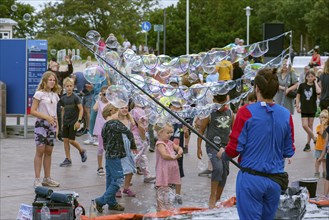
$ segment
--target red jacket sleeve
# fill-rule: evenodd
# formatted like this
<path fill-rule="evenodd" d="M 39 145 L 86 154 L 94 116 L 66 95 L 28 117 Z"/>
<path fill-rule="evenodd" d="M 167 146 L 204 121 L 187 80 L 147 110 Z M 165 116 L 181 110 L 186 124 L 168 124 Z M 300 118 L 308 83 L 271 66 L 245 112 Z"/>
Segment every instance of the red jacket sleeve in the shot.
<path fill-rule="evenodd" d="M 243 129 L 245 129 L 244 127 L 247 120 L 251 118 L 251 112 L 245 107 L 247 106 L 242 106 L 244 107 L 240 108 L 236 116 L 236 117 L 231 134 L 230 135 L 230 139 L 228 144 L 225 149 L 225 153 L 230 157 L 233 158 L 239 155 L 239 152 L 237 152 L 238 140 L 239 137 Z"/>

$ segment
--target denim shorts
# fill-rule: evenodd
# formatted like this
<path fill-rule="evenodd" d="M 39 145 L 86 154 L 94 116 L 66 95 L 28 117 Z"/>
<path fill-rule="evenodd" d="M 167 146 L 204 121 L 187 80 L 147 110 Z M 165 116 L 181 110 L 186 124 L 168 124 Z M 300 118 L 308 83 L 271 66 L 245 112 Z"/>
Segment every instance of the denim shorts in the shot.
<path fill-rule="evenodd" d="M 317 159 L 321 156 L 322 152 L 322 150 L 315 150 L 313 156 L 316 160 Z"/>
<path fill-rule="evenodd" d="M 53 126 L 49 124 L 47 120 L 43 119 L 37 119 L 35 123 L 35 128 L 34 130 L 36 147 L 37 146 L 43 145 L 54 146 L 54 142 L 56 138 L 56 126 Z"/>
<path fill-rule="evenodd" d="M 213 167 L 213 170 L 211 176 L 211 180 L 214 181 L 218 181 L 220 186 L 223 187 L 225 186 L 229 172 L 229 165 L 228 161 L 225 161 L 217 157 L 217 151 L 211 147 L 207 146 L 206 149 L 207 153 Z"/>

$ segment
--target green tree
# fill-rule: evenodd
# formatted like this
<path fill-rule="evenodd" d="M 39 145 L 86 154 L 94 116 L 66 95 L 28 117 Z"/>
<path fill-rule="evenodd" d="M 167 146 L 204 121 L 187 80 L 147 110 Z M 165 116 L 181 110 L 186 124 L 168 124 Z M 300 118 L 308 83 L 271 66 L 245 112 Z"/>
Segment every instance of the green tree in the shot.
<path fill-rule="evenodd" d="M 189 13 L 190 21 L 189 25 L 190 53 L 195 53 L 207 50 L 214 47 L 222 47 L 232 42 L 235 37 L 246 39 L 246 13 L 244 9 L 249 5 L 252 9 L 250 19 L 250 35 L 249 44 L 263 40 L 263 33 L 264 23 L 284 23 L 285 32 L 292 30 L 292 43 L 295 50 L 299 51 L 301 34 L 303 37 L 303 45 L 308 51 L 316 44 L 320 45 L 321 51 L 329 51 L 329 37 L 328 18 L 329 20 L 328 0 L 259 0 L 255 1 L 249 0 L 240 1 L 222 0 L 210 0 L 204 1 L 194 0 L 190 0 L 190 8 Z M 166 51 L 169 55 L 177 56 L 185 53 L 186 49 L 186 0 L 180 0 L 175 7 L 171 6 L 166 9 L 167 18 Z M 163 9 L 157 9 L 150 15 L 151 23 L 158 22 L 163 23 Z M 289 36 L 284 36 L 285 48 L 289 47 L 290 41 Z M 154 43 L 151 37 L 150 44 Z M 148 33 L 152 36 L 152 32 Z"/>
<path fill-rule="evenodd" d="M 135 1 L 117 0 L 110 1 L 106 0 L 64 0 L 63 3 L 49 3 L 45 5 L 43 10 L 39 13 L 38 17 L 40 25 L 38 29 L 38 37 L 54 38 L 54 36 L 58 37 L 58 33 L 64 35 L 69 31 L 74 32 L 80 36 L 85 37 L 85 34 L 90 30 L 97 30 L 105 40 L 110 33 L 114 33 L 121 44 L 124 39 L 122 38 L 127 38 L 132 42 L 138 41 L 138 36 L 136 33 L 141 30 L 139 26 L 144 16 L 146 16 L 157 1 L 155 0 L 133 0 Z"/>
<path fill-rule="evenodd" d="M 16 38 L 20 38 L 31 37 L 35 36 L 35 32 L 36 20 L 34 14 L 35 10 L 31 5 L 19 3 L 17 1 L 13 0 L 2 0 L 0 3 L 0 18 L 9 18 L 17 22 L 18 24 L 13 29 L 13 37 Z M 31 15 L 31 20 L 28 21 L 23 19 L 25 13 Z M 16 11 L 11 9 L 11 6 L 16 6 L 17 10 Z"/>
<path fill-rule="evenodd" d="M 320 50 L 324 51 L 329 52 L 329 25 L 328 27 L 329 21 L 329 1 L 327 0 L 319 0 L 314 3 L 314 7 L 305 14 L 305 20 L 307 24 L 306 24 L 309 34 L 310 35 L 312 39 L 314 44 L 320 45 Z"/>

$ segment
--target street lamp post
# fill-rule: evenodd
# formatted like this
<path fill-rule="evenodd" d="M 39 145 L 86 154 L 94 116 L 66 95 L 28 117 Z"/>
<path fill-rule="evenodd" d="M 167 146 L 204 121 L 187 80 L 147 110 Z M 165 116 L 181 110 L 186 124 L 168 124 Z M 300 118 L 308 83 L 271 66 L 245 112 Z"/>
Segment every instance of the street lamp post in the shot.
<path fill-rule="evenodd" d="M 189 52 L 189 0 L 187 0 L 186 3 L 186 53 L 188 56 Z"/>
<path fill-rule="evenodd" d="M 163 47 L 163 54 L 166 54 L 166 9 L 164 9 L 164 21 L 163 28 L 164 26 L 163 30 L 164 32 Z"/>
<path fill-rule="evenodd" d="M 244 10 L 246 10 L 247 24 L 247 39 L 246 44 L 249 45 L 249 18 L 251 13 L 252 7 L 251 9 L 248 5 Z"/>

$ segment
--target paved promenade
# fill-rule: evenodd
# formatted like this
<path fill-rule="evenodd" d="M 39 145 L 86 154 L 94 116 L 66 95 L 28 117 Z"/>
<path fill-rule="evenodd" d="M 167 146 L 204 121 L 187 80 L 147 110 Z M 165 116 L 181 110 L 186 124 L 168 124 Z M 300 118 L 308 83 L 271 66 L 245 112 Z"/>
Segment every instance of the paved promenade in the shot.
<path fill-rule="evenodd" d="M 0 219 L 4 220 L 15 219 L 21 204 L 32 204 L 35 195 L 33 185 L 34 177 L 33 160 L 35 152 L 35 144 L 33 139 L 11 138 L 0 139 L 1 169 L 1 187 L 0 204 L 1 210 Z M 84 136 L 77 139 L 87 150 L 88 158 L 87 163 L 81 163 L 80 156 L 76 149 L 71 148 L 71 154 L 73 162 L 72 167 L 59 167 L 65 156 L 62 142 L 56 142 L 52 162 L 52 177 L 61 183 L 59 190 L 66 190 L 78 192 L 81 197 L 77 200 L 88 210 L 90 205 L 90 201 L 104 192 L 105 188 L 105 177 L 99 177 L 96 172 L 97 166 L 97 147 L 88 145 L 83 145 L 83 141 L 88 137 Z M 190 144 L 189 153 L 184 155 L 184 162 L 185 176 L 182 181 L 183 206 L 206 207 L 209 194 L 210 182 L 210 178 L 198 176 L 199 168 L 199 161 L 196 156 L 196 135 L 192 135 Z M 292 164 L 287 164 L 286 169 L 289 173 L 291 182 L 306 177 L 313 177 L 314 173 L 314 161 L 312 152 L 307 153 L 302 151 L 305 144 L 306 134 L 302 129 L 300 115 L 296 113 L 294 117 L 295 129 L 295 135 L 296 153 L 292 160 Z M 126 207 L 125 212 L 142 213 L 146 213 L 155 211 L 155 192 L 151 183 L 143 183 L 143 176 L 135 175 L 132 181 L 133 185 L 131 189 L 138 194 L 135 198 L 125 197 L 117 200 Z M 235 181 L 237 168 L 230 164 L 231 171 L 223 194 L 223 198 L 228 198 L 235 195 Z M 151 169 L 154 175 L 155 153 L 148 152 L 148 156 L 150 160 Z M 318 181 L 317 194 L 322 196 L 323 190 L 323 178 Z M 103 215 L 107 215 L 116 212 L 110 212 L 106 209 Z M 29 125 L 33 125 L 33 118 L 30 118 Z M 13 123 L 13 119 L 8 119 L 7 124 Z M 203 162 L 206 163 L 206 155 L 204 154 Z M 320 121 L 316 118 L 314 126 Z"/>

